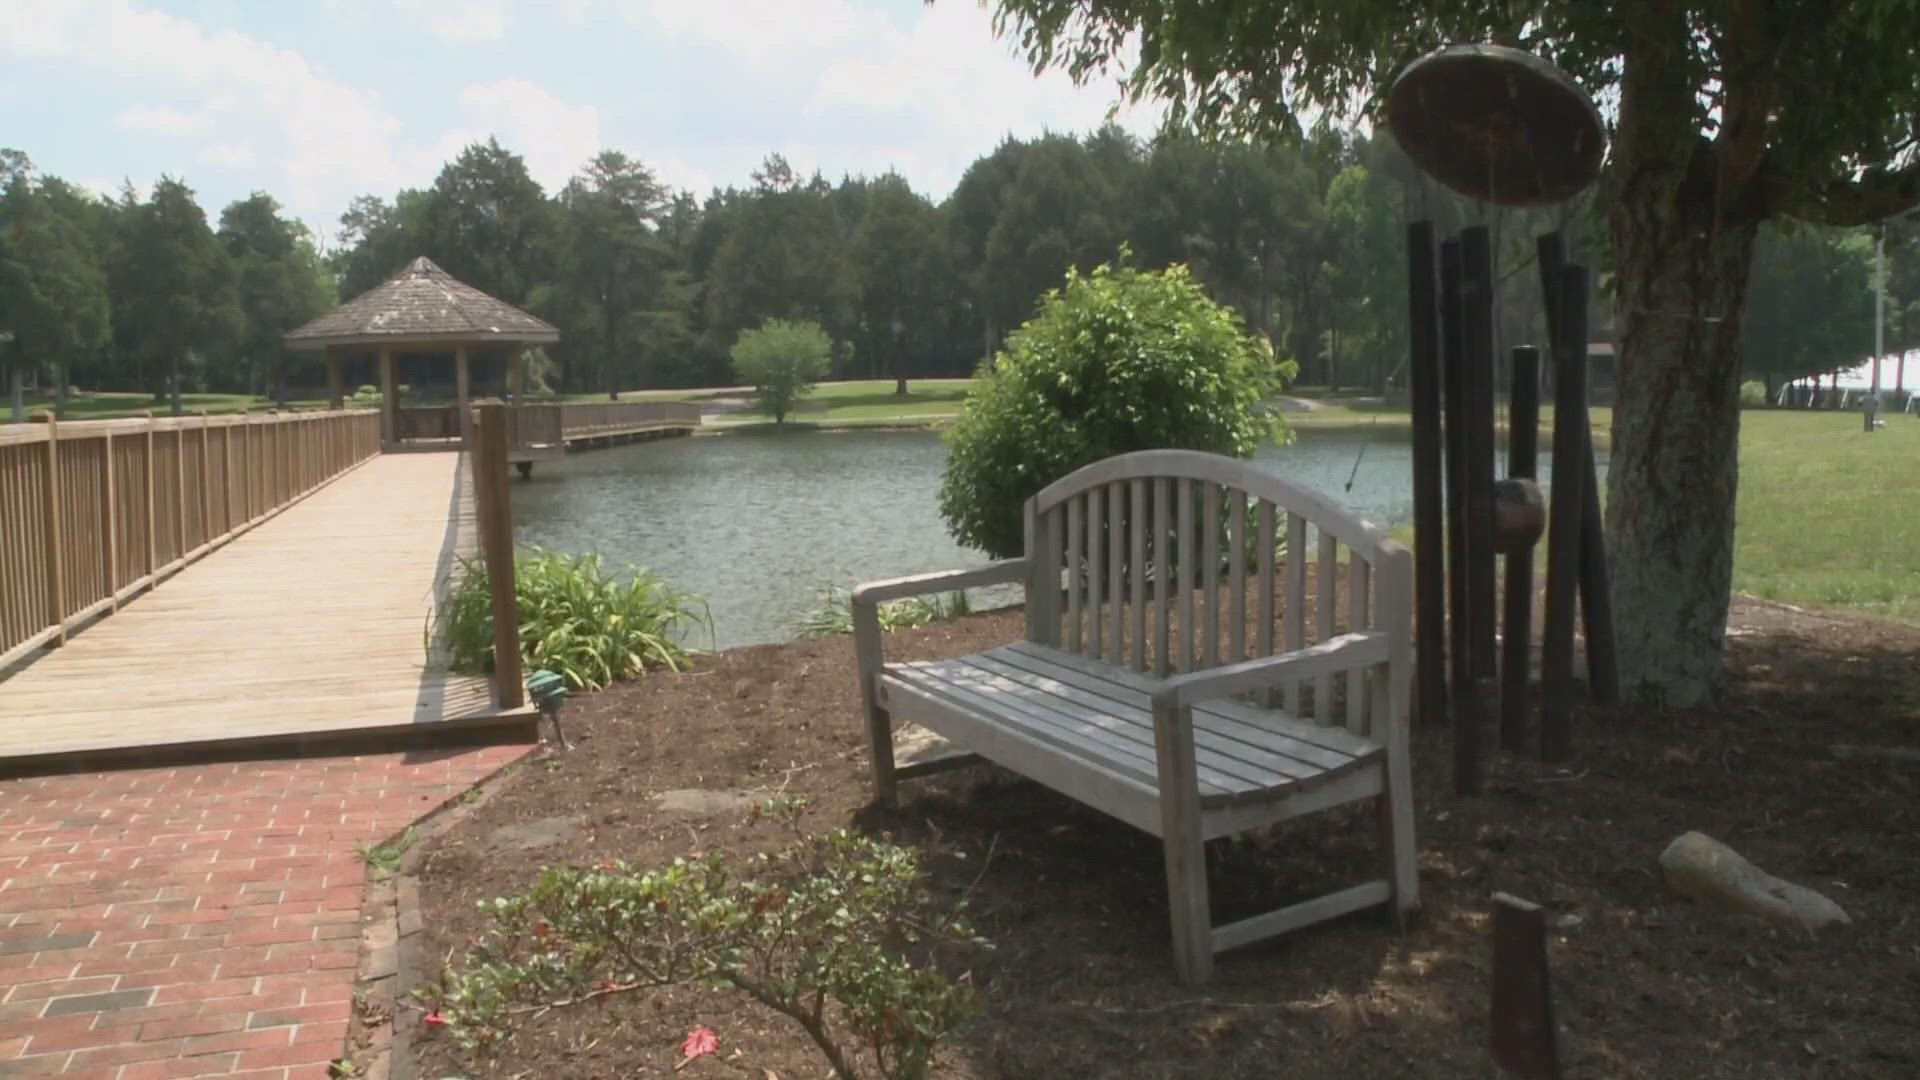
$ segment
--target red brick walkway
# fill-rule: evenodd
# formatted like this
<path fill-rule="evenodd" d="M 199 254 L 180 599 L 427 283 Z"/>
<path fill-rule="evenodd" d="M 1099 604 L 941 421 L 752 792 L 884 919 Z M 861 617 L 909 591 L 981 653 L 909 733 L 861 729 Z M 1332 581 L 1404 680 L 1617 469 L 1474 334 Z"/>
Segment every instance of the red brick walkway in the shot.
<path fill-rule="evenodd" d="M 122 1080 L 214 1076 L 282 1080 L 327 1077 L 329 1062 L 343 1054 L 361 932 L 358 924 L 367 867 L 356 847 L 386 838 L 528 750 L 519 746 L 127 771 L 0 782 L 0 1078 L 51 1075 Z"/>

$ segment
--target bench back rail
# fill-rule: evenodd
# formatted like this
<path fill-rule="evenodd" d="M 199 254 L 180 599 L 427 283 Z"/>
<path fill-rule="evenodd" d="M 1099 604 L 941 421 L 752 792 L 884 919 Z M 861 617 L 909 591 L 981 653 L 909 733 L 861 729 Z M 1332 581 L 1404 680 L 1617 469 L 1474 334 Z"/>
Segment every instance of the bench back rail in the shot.
<path fill-rule="evenodd" d="M 1193 451 L 1153 450 L 1116 456 L 1078 470 L 1043 489 L 1025 507 L 1028 639 L 1113 665 L 1159 676 L 1197 671 L 1312 646 L 1343 633 L 1376 627 L 1375 576 L 1397 545 L 1385 533 L 1324 497 L 1248 462 Z M 1275 702 L 1294 716 L 1376 738 L 1365 671 L 1286 683 Z"/>

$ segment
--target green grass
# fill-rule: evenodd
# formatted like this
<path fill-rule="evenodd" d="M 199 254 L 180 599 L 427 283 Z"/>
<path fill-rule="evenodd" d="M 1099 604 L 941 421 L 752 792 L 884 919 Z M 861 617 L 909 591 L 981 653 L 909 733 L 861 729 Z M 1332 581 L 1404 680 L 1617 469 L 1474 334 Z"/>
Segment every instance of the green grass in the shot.
<path fill-rule="evenodd" d="M 69 396 L 64 417 L 70 420 L 91 420 L 129 417 L 150 409 L 156 416 L 170 415 L 170 401 L 155 400 L 152 394 L 138 392 L 108 392 Z M 272 409 L 273 401 L 243 394 L 190 394 L 182 394 L 182 409 L 189 414 L 202 410 L 216 414 Z M 55 407 L 52 395 L 28 394 L 25 399 L 28 416 L 41 411 L 50 411 Z"/>
<path fill-rule="evenodd" d="M 1899 486 L 1920 456 L 1920 419 L 1897 414 L 1886 416 L 1887 427 L 1871 435 L 1863 432 L 1858 412 L 1751 410 L 1743 413 L 1735 533 L 1734 587 L 1737 591 L 1772 600 L 1818 607 L 1845 608 L 1902 620 L 1920 620 L 1920 505 Z M 1396 539 L 1412 544 L 1410 525 L 1392 530 Z M 1536 575 L 1544 573 L 1545 543 L 1536 549 Z M 1595 410 L 1596 428 L 1611 420 Z"/>
<path fill-rule="evenodd" d="M 1863 432 L 1859 413 L 1755 410 L 1743 414 L 1735 551 L 1735 589 L 1769 599 L 1819 606 L 1852 608 L 1901 619 L 1920 619 L 1920 505 L 1904 485 L 1920 455 L 1920 419 L 1898 414 L 1886 416 L 1886 428 L 1872 434 Z"/>

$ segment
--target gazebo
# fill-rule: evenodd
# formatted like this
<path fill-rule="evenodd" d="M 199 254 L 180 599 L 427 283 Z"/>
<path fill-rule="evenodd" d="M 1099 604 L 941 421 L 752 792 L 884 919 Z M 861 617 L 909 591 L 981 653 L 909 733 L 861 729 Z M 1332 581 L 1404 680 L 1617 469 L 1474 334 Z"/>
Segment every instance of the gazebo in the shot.
<path fill-rule="evenodd" d="M 383 446 L 396 449 L 405 438 L 397 408 L 395 362 L 401 354 L 452 355 L 455 390 L 455 424 L 462 447 L 471 433 L 469 358 L 482 350 L 504 350 L 507 385 L 521 386 L 524 376 L 524 352 L 527 346 L 556 342 L 560 335 L 554 326 L 456 279 L 422 255 L 381 284 L 285 335 L 288 349 L 324 352 L 330 407 L 342 408 L 344 366 L 354 353 L 372 353 L 378 360 Z"/>

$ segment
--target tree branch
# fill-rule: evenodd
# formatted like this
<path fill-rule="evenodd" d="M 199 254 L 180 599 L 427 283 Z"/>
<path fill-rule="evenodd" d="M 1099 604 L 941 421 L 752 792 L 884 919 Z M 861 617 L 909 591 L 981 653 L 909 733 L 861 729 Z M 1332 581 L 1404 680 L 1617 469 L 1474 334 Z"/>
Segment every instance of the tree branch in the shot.
<path fill-rule="evenodd" d="M 1802 221 L 1833 226 L 1858 226 L 1894 216 L 1920 205 L 1920 161 L 1897 170 L 1873 172 L 1857 181 L 1837 180 L 1796 193 L 1791 192 L 1778 204 L 1781 212 Z"/>

